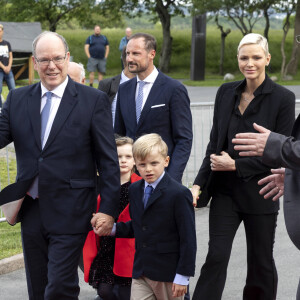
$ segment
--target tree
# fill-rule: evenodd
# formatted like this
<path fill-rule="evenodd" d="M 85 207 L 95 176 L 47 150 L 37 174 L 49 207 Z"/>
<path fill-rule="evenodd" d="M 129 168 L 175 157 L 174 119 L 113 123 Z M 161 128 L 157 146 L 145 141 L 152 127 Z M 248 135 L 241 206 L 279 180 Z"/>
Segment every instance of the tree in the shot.
<path fill-rule="evenodd" d="M 288 65 L 286 65 L 286 61 L 285 44 L 287 35 L 290 28 L 290 18 L 291 16 L 294 12 L 297 4 L 297 0 L 292 0 L 281 3 L 280 7 L 276 8 L 282 13 L 285 13 L 286 15 L 283 26 L 283 35 L 281 43 L 282 64 L 281 65 L 281 76 L 283 80 L 286 76 L 288 72 Z M 296 27 L 296 23 L 295 21 L 295 25 Z"/>
<path fill-rule="evenodd" d="M 276 8 L 275 10 L 274 7 L 277 3 L 281 2 L 281 0 L 256 0 L 252 2 L 252 6 L 257 8 L 261 10 L 264 16 L 266 23 L 265 22 L 264 36 L 268 41 L 269 39 L 270 19 L 270 15 L 275 13 L 276 12 Z"/>
<path fill-rule="evenodd" d="M 80 19 L 84 18 L 88 18 L 89 13 L 95 5 L 95 0 L 27 0 L 25 1 L 21 0 L 9 0 L 10 5 L 7 12 L 8 16 L 11 21 L 37 21 L 43 23 L 46 21 L 48 23 L 48 27 L 50 31 L 56 31 L 58 24 L 63 21 L 67 21 L 75 17 Z"/>
<path fill-rule="evenodd" d="M 231 30 L 231 29 L 228 28 L 225 32 L 222 25 L 220 25 L 218 18 L 218 13 L 216 13 L 215 17 L 215 21 L 218 27 L 221 32 L 221 45 L 220 62 L 219 71 L 220 75 L 224 75 L 224 66 L 225 48 L 225 41 L 226 37 L 230 34 Z"/>
<path fill-rule="evenodd" d="M 117 12 L 121 11 L 130 17 L 141 15 L 143 13 L 152 14 L 153 16 L 152 20 L 155 24 L 158 20 L 161 22 L 163 34 L 163 42 L 159 62 L 159 68 L 164 72 L 168 72 L 171 58 L 172 47 L 171 24 L 171 17 L 178 15 L 184 16 L 187 11 L 188 7 L 192 2 L 192 0 L 146 0 L 142 1 L 136 0 L 102 0 L 99 5 L 100 5 L 104 14 L 108 11 L 117 13 Z"/>
<path fill-rule="evenodd" d="M 235 0 L 224 0 L 222 9 L 226 12 L 225 15 L 229 19 L 230 19 L 241 32 L 244 35 L 251 33 L 255 24 L 259 18 L 259 10 L 254 4 L 253 6 L 253 1 L 249 0 L 243 0 L 239 1 Z"/>
<path fill-rule="evenodd" d="M 300 36 L 300 0 L 298 0 L 296 6 L 296 12 L 294 30 L 294 39 L 292 53 L 291 58 L 289 62 L 286 67 L 286 73 L 293 75 L 295 75 L 297 71 L 297 69 L 299 57 L 300 47 L 298 42 L 297 44 L 296 38 L 299 34 Z"/>

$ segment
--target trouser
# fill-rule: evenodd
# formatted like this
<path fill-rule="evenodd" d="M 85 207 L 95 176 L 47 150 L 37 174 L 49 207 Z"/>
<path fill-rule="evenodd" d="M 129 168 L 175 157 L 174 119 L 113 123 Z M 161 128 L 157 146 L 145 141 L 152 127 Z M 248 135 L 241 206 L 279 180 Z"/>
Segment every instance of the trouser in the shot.
<path fill-rule="evenodd" d="M 172 287 L 173 283 L 171 282 L 164 282 L 154 281 L 144 276 L 137 279 L 133 279 L 132 281 L 131 292 L 131 300 L 183 300 L 184 296 L 174 298 L 172 295 Z"/>
<path fill-rule="evenodd" d="M 230 257 L 233 242 L 237 229 L 243 220 L 245 230 L 247 245 L 247 275 L 246 282 L 243 293 L 243 300 L 272 300 L 276 299 L 277 285 L 277 273 L 273 257 L 273 250 L 277 217 L 277 213 L 257 215 L 241 213 L 233 211 L 231 207 L 222 214 L 219 210 L 215 212 L 211 205 L 209 220 L 209 250 L 194 292 L 193 300 L 217 300 L 221 299 L 225 284 L 228 264 Z M 226 201 L 226 195 L 222 195 L 224 201 Z"/>
<path fill-rule="evenodd" d="M 39 199 L 34 200 L 27 196 L 23 203 L 21 221 L 21 229 L 24 257 L 29 300 L 47 300 L 68 299 L 73 300 L 78 299 L 79 292 L 78 265 L 83 245 L 87 234 L 62 235 L 49 233 L 43 227 L 39 211 Z"/>
<path fill-rule="evenodd" d="M 4 73 L 6 72 L 0 71 L 0 96 L 2 93 L 3 80 L 5 80 L 7 84 L 9 90 L 14 89 L 15 89 L 15 85 L 14 76 L 11 70 L 8 74 Z M 2 104 L 0 100 L 0 107 L 2 107 Z"/>

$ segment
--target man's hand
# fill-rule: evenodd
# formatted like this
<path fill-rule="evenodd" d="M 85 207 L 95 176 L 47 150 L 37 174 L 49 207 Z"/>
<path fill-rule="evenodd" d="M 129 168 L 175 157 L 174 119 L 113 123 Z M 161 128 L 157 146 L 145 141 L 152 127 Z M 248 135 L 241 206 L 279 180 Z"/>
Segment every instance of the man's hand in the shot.
<path fill-rule="evenodd" d="M 102 213 L 95 213 L 97 214 L 93 214 L 93 218 L 91 220 L 91 224 L 93 227 L 95 233 L 101 236 L 109 236 L 111 233 L 113 226 L 114 222 L 114 218 L 112 216 Z"/>
<path fill-rule="evenodd" d="M 284 193 L 284 184 L 285 168 L 282 168 L 278 169 L 270 169 L 273 174 L 266 177 L 257 182 L 260 185 L 267 184 L 260 190 L 259 194 L 264 195 L 265 200 L 266 199 L 270 197 L 274 197 L 272 199 L 273 201 L 277 201 Z"/>
<path fill-rule="evenodd" d="M 181 285 L 174 283 L 173 282 L 172 289 L 172 295 L 174 298 L 183 296 L 184 295 L 187 293 L 187 286 L 185 285 Z"/>
<path fill-rule="evenodd" d="M 193 206 L 195 207 L 197 206 L 197 202 L 199 198 L 200 188 L 200 186 L 198 185 L 193 185 L 191 189 L 191 191 L 193 198 Z"/>
<path fill-rule="evenodd" d="M 1 61 L 0 63 L 0 69 L 1 67 L 3 71 L 7 74 L 10 72 L 11 68 L 9 66 L 5 66 Z"/>
<path fill-rule="evenodd" d="M 235 144 L 234 149 L 238 151 L 242 151 L 238 154 L 241 156 L 262 156 L 264 151 L 267 140 L 271 132 L 271 131 L 265 128 L 254 123 L 253 125 L 254 129 L 258 131 L 260 133 L 238 133 L 234 139 L 231 141 Z"/>
<path fill-rule="evenodd" d="M 221 155 L 211 154 L 210 156 L 211 166 L 211 170 L 214 171 L 235 171 L 236 169 L 235 165 L 235 161 L 231 158 L 227 152 L 223 151 L 222 150 Z"/>

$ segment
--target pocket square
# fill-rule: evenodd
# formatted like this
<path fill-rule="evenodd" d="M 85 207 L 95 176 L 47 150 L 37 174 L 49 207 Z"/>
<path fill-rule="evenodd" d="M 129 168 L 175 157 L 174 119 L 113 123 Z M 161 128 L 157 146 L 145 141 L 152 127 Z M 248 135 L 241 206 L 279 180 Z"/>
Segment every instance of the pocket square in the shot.
<path fill-rule="evenodd" d="M 165 106 L 165 104 L 157 104 L 159 105 L 155 105 L 150 108 L 155 108 Z"/>

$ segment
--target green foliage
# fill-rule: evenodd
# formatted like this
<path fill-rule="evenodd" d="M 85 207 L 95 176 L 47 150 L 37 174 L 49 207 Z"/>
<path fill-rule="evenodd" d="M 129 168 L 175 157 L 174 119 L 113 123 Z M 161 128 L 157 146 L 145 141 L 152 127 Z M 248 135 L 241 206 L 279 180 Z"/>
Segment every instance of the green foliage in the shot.
<path fill-rule="evenodd" d="M 0 260 L 17 254 L 22 253 L 22 246 L 20 230 L 20 225 L 19 223 L 14 226 L 10 226 L 8 223 L 0 223 Z"/>
<path fill-rule="evenodd" d="M 56 31 L 57 26 L 59 23 L 67 21 L 73 18 L 80 20 L 88 19 L 91 10 L 95 4 L 95 0 L 38 0 L 40 1 L 32 0 L 21 1 L 19 0 L 9 0 L 10 4 L 5 6 L 7 15 L 10 21 L 37 21 L 42 23 L 44 28 L 47 26 L 48 29 L 52 31 Z"/>
<path fill-rule="evenodd" d="M 173 39 L 171 64 L 170 69 L 170 73 L 181 73 L 187 75 L 178 77 L 184 78 L 189 77 L 191 45 L 191 29 L 175 29 L 171 31 Z M 206 71 L 209 73 L 218 74 L 219 70 L 219 63 L 221 42 L 220 31 L 216 28 L 211 26 L 207 29 L 206 52 Z M 110 44 L 110 52 L 107 63 L 107 76 L 112 76 L 117 74 L 121 71 L 120 62 L 120 53 L 118 49 L 120 40 L 124 35 L 124 29 L 104 28 L 101 32 L 106 35 Z M 93 34 L 93 30 L 59 30 L 58 32 L 64 36 L 69 44 L 71 54 L 76 62 L 82 62 L 86 67 L 87 59 L 84 52 L 84 45 L 86 40 L 89 35 Z M 231 73 L 239 74 L 236 57 L 237 46 L 242 37 L 241 31 L 233 30 L 226 39 L 224 67 L 225 73 L 231 72 Z M 269 39 L 269 48 L 272 56 L 271 63 L 271 72 L 279 72 L 281 67 L 281 58 L 280 47 L 282 36 L 282 30 L 270 30 Z M 162 43 L 162 33 L 160 29 L 144 29 L 143 31 L 151 34 L 156 37 L 158 46 L 157 53 L 155 60 L 155 65 L 158 66 L 158 61 Z M 286 54 L 291 52 L 293 37 L 293 32 L 290 31 L 287 38 L 286 45 Z M 136 28 L 132 28 L 134 33 L 140 31 Z M 263 29 L 255 31 L 261 34 L 263 33 Z"/>
<path fill-rule="evenodd" d="M 19 224 L 13 227 L 6 223 L 0 223 L 0 259 L 2 259 L 22 252 L 22 248 L 20 232 L 20 228 Z M 10 150 L 2 149 L 0 152 L 0 186 L 2 190 L 5 187 L 10 183 L 15 182 L 16 172 L 16 161 L 14 151 Z M 8 153 L 9 160 L 7 165 L 6 154 L 6 150 Z M 4 95 L 8 93 L 6 91 Z"/>

